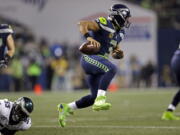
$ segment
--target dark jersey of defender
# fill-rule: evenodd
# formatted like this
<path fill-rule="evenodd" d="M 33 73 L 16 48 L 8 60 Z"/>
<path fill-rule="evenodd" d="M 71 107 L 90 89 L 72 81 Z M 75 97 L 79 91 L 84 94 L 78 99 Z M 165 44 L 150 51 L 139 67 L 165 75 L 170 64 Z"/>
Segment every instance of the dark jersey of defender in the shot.
<path fill-rule="evenodd" d="M 174 53 L 174 55 L 180 55 L 180 44 L 179 47 Z"/>
<path fill-rule="evenodd" d="M 171 60 L 171 67 L 175 75 L 178 86 L 180 86 L 180 47 L 179 45 L 179 49 L 176 50 Z"/>
<path fill-rule="evenodd" d="M 3 60 L 4 58 L 5 53 L 7 46 L 7 39 L 8 35 L 13 33 L 13 31 L 9 25 L 5 24 L 0 24 L 0 60 Z"/>
<path fill-rule="evenodd" d="M 125 31 L 123 29 L 118 32 L 115 29 L 113 25 L 110 20 L 104 17 L 101 17 L 95 20 L 98 24 L 100 28 L 101 29 L 95 32 L 92 32 L 92 37 L 99 42 L 100 42 L 101 46 L 100 51 L 96 54 L 102 55 L 106 57 L 108 57 L 109 53 L 114 49 L 112 48 L 116 48 L 119 43 L 124 37 Z"/>

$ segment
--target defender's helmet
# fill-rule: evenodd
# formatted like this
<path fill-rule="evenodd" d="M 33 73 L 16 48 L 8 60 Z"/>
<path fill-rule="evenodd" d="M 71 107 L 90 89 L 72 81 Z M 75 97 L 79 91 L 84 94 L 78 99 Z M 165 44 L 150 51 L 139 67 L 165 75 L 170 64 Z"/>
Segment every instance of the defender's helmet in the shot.
<path fill-rule="evenodd" d="M 120 28 L 124 27 L 129 28 L 130 24 L 130 22 L 128 20 L 129 17 L 131 17 L 130 10 L 128 7 L 122 4 L 115 4 L 113 5 L 112 5 L 109 11 L 110 11 L 110 12 L 109 16 L 112 22 L 119 28 Z"/>
<path fill-rule="evenodd" d="M 12 119 L 15 121 L 20 121 L 27 118 L 33 110 L 33 103 L 31 99 L 27 97 L 22 97 L 16 100 L 12 109 Z"/>

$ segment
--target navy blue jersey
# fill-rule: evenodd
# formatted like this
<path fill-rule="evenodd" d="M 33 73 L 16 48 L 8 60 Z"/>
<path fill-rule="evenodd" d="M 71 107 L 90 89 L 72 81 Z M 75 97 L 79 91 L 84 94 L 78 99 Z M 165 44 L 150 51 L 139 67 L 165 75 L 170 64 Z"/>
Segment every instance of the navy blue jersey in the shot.
<path fill-rule="evenodd" d="M 108 57 L 109 53 L 114 49 L 112 48 L 116 48 L 117 47 L 119 43 L 124 37 L 125 32 L 124 29 L 121 29 L 121 30 L 117 32 L 114 27 L 111 21 L 108 19 L 104 17 L 101 17 L 95 20 L 98 24 L 100 28 L 100 30 L 94 32 L 93 30 L 92 35 L 92 37 L 99 42 L 100 42 L 101 46 L 100 51 L 96 54 L 102 55 L 106 57 Z"/>
<path fill-rule="evenodd" d="M 176 50 L 171 60 L 171 66 L 176 78 L 176 80 L 179 86 L 180 86 L 180 47 L 179 45 L 179 49 Z"/>
<path fill-rule="evenodd" d="M 7 24 L 0 24 L 0 60 L 4 59 L 4 55 L 7 47 L 7 39 L 8 35 L 13 33 L 13 31 L 11 27 Z"/>

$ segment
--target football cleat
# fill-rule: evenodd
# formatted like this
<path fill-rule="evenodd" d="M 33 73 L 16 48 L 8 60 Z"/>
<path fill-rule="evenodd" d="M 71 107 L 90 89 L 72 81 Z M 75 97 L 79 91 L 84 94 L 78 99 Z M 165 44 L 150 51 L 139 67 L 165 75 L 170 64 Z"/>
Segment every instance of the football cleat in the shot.
<path fill-rule="evenodd" d="M 162 116 L 161 119 L 164 120 L 180 120 L 180 117 L 175 116 L 173 113 L 174 112 L 166 111 L 165 111 Z"/>
<path fill-rule="evenodd" d="M 66 117 L 73 114 L 74 113 L 72 109 L 66 104 L 59 104 L 58 107 L 59 115 L 58 120 L 59 124 L 61 127 L 65 127 L 66 125 Z"/>
<path fill-rule="evenodd" d="M 109 110 L 111 106 L 111 104 L 109 103 L 104 102 L 106 101 L 106 96 L 100 96 L 98 97 L 97 97 L 93 106 L 92 107 L 93 110 L 96 111 L 105 110 Z"/>

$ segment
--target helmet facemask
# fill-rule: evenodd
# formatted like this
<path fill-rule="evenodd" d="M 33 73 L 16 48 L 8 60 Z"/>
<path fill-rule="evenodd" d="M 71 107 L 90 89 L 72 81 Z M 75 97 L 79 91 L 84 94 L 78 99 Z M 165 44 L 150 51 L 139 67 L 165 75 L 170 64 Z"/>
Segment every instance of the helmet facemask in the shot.
<path fill-rule="evenodd" d="M 16 122 L 18 121 L 22 121 L 25 120 L 28 116 L 24 111 L 23 113 L 21 106 L 20 105 L 15 103 L 12 110 L 12 120 Z"/>
<path fill-rule="evenodd" d="M 109 12 L 110 10 L 110 14 L 109 16 L 116 27 L 118 27 L 118 29 L 121 29 L 123 27 L 129 28 L 131 23 L 129 21 L 129 17 L 131 17 L 130 12 L 131 11 L 127 8 L 122 8 L 120 9 L 110 9 Z"/>
<path fill-rule="evenodd" d="M 23 98 L 18 98 L 20 99 L 16 100 L 13 106 L 12 113 L 12 117 L 13 121 L 21 121 L 26 119 L 30 114 L 33 110 L 33 102 L 31 101 L 32 100 L 26 97 L 21 97 Z"/>

